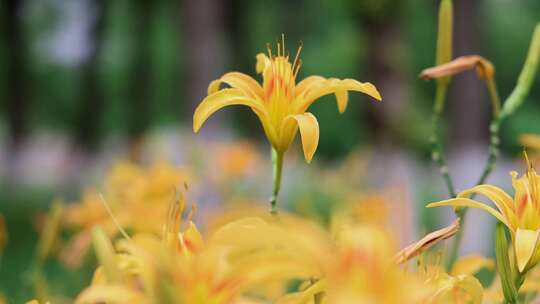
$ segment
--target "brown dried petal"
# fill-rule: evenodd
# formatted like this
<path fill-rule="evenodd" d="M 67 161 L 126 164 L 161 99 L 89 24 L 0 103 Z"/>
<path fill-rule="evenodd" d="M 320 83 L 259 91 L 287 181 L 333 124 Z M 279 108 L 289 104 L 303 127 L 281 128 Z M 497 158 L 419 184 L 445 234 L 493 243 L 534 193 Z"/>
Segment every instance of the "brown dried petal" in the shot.
<path fill-rule="evenodd" d="M 445 64 L 440 65 L 423 70 L 421 74 L 420 73 L 420 78 L 427 80 L 440 78 L 443 77 L 455 75 L 476 67 L 477 74 L 480 79 L 492 78 L 495 72 L 493 64 L 487 60 L 480 56 L 476 55 L 469 56 L 465 56 L 459 57 Z"/>
<path fill-rule="evenodd" d="M 453 236 L 458 232 L 460 225 L 459 219 L 456 219 L 453 223 L 448 226 L 430 233 L 417 242 L 410 245 L 398 252 L 394 257 L 396 264 L 401 264 L 407 261 L 423 252 L 440 241 L 447 239 Z"/>

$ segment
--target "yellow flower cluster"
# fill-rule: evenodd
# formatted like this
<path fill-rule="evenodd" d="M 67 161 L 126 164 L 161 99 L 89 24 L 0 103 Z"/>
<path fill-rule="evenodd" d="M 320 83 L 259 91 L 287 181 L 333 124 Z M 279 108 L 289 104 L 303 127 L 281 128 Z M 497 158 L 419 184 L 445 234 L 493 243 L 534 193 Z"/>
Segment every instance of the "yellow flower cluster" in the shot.
<path fill-rule="evenodd" d="M 94 275 L 91 285 L 76 298 L 76 303 L 191 303 L 195 304 L 216 303 L 277 303 L 282 304 L 325 303 L 457 303 L 456 299 L 464 301 L 458 303 L 482 303 L 482 286 L 471 274 L 477 271 L 486 261 L 478 256 L 457 263 L 451 275 L 444 272 L 439 265 L 424 266 L 421 271 L 408 271 L 394 262 L 395 248 L 392 240 L 380 225 L 353 223 L 342 218 L 335 219 L 332 231 L 328 232 L 313 223 L 288 214 L 280 214 L 278 218 L 261 211 L 250 216 L 231 219 L 221 225 L 204 238 L 191 220 L 192 212 L 184 222 L 182 215 L 185 209 L 184 195 L 180 195 L 178 200 L 171 204 L 161 238 L 149 233 L 138 233 L 115 242 L 114 246 L 101 228 L 93 230 L 93 241 L 100 264 Z M 293 281 L 299 282 L 296 291 L 288 292 Z"/>

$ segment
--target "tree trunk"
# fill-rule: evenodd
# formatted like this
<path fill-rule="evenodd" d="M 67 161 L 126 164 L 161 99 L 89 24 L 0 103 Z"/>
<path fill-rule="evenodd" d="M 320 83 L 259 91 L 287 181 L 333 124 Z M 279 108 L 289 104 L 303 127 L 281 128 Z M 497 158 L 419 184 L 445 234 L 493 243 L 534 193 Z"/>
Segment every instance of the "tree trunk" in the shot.
<path fill-rule="evenodd" d="M 81 98 L 82 103 L 75 121 L 76 125 L 74 131 L 75 142 L 80 145 L 85 153 L 91 152 L 97 147 L 99 136 L 99 129 L 103 107 L 103 96 L 99 81 L 99 60 L 101 55 L 105 25 L 107 17 L 107 0 L 98 0 L 94 1 L 95 7 L 95 19 L 91 29 L 90 38 L 92 42 L 90 54 L 85 63 L 83 68 Z"/>
<path fill-rule="evenodd" d="M 187 98 L 182 110 L 189 113 L 187 116 L 191 123 L 191 115 L 196 107 L 202 99 L 206 96 L 208 83 L 213 80 L 219 77 L 223 60 L 223 51 L 222 34 L 221 30 L 224 25 L 221 6 L 221 1 L 203 0 L 194 1 L 188 0 L 184 0 L 182 7 L 182 17 L 183 25 L 182 32 L 184 36 L 184 44 L 186 48 L 187 80 L 185 88 Z M 205 125 L 205 129 L 219 129 L 216 122 L 220 114 L 214 116 Z"/>
<path fill-rule="evenodd" d="M 468 72 L 453 78 L 450 90 L 450 96 L 447 106 L 450 111 L 451 123 L 451 141 L 453 146 L 461 146 L 473 143 L 477 143 L 486 141 L 488 134 L 488 125 L 489 104 L 484 83 L 476 77 L 475 72 Z M 462 0 L 454 0 L 455 35 L 454 44 L 455 57 L 474 54 L 481 54 L 482 50 L 480 49 L 479 24 L 478 1 Z"/>
<path fill-rule="evenodd" d="M 151 118 L 149 105 L 152 97 L 151 91 L 152 85 L 151 67 L 151 48 L 152 20 L 154 9 L 154 2 L 145 0 L 136 0 L 132 2 L 135 17 L 133 29 L 134 45 L 131 67 L 127 105 L 128 116 L 127 119 L 127 129 L 129 144 L 129 153 L 132 160 L 137 161 L 141 161 L 141 148 L 144 132 L 148 130 Z"/>
<path fill-rule="evenodd" d="M 28 98 L 29 86 L 27 75 L 26 56 L 25 37 L 21 19 L 23 1 L 19 0 L 9 0 L 4 2 L 2 21 L 2 27 L 4 35 L 5 50 L 6 58 L 5 57 L 7 75 L 6 80 L 6 84 L 3 88 L 5 91 L 4 99 L 8 130 L 8 155 L 12 153 L 17 153 L 19 149 L 23 139 L 27 135 L 28 129 L 28 118 L 29 102 Z"/>
<path fill-rule="evenodd" d="M 404 114 L 410 105 L 410 93 L 405 86 L 406 82 L 399 69 L 400 67 L 393 66 L 392 57 L 393 50 L 398 49 L 401 42 L 401 34 L 398 25 L 394 22 L 389 21 L 384 23 L 367 24 L 366 28 L 369 40 L 367 70 L 367 75 L 369 75 L 369 81 L 374 83 L 382 94 L 383 100 L 389 101 L 367 107 L 367 120 L 370 125 L 370 129 L 373 130 L 378 140 L 384 139 L 389 136 L 393 138 L 401 138 L 399 126 L 404 120 Z"/>
<path fill-rule="evenodd" d="M 28 79 L 27 61 L 26 63 L 27 52 L 22 19 L 23 0 L 9 0 L 4 2 L 4 7 L 1 8 L 0 30 L 4 38 L 5 64 L 6 71 L 5 86 L 2 86 L 3 94 L 2 99 L 4 104 L 3 107 L 5 112 L 7 125 L 7 142 L 6 173 L 8 177 L 8 183 L 16 184 L 19 178 L 18 174 L 19 156 L 24 140 L 28 133 L 30 85 Z"/>

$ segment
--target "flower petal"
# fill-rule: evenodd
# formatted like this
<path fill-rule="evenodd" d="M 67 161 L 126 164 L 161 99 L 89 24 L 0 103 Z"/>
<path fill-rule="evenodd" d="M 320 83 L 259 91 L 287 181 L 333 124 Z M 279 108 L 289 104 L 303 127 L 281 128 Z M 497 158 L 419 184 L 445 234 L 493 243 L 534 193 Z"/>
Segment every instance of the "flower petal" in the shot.
<path fill-rule="evenodd" d="M 298 83 L 295 88 L 295 95 L 297 96 L 301 94 L 305 94 L 315 87 L 319 86 L 322 83 L 326 82 L 327 78 L 321 76 L 313 75 L 315 76 L 310 76 L 305 78 Z"/>
<path fill-rule="evenodd" d="M 466 207 L 477 208 L 485 211 L 489 213 L 510 228 L 511 228 L 506 218 L 498 211 L 491 207 L 477 201 L 466 198 L 457 198 L 431 203 L 426 206 L 428 208 L 444 206 L 462 207 Z"/>
<path fill-rule="evenodd" d="M 338 101 L 338 108 L 340 112 L 345 111 L 347 103 L 348 97 L 345 93 L 348 91 L 355 91 L 364 93 L 380 101 L 381 100 L 381 96 L 374 85 L 370 83 L 363 83 L 353 79 L 344 79 L 342 80 L 334 78 L 330 78 L 325 81 L 318 81 L 318 85 L 312 85 L 310 88 L 298 93 L 299 97 L 295 106 L 297 112 L 304 112 L 316 100 L 321 97 L 332 93 L 336 94 Z"/>
<path fill-rule="evenodd" d="M 253 108 L 255 112 L 259 115 L 266 113 L 263 105 L 258 101 L 245 95 L 240 89 L 223 89 L 208 96 L 203 100 L 195 110 L 193 122 L 193 128 L 194 132 L 197 132 L 203 124 L 213 113 L 226 106 L 235 105 L 244 105 Z"/>
<path fill-rule="evenodd" d="M 305 158 L 308 163 L 310 162 L 317 148 L 319 139 L 319 127 L 318 122 L 315 116 L 308 112 L 307 113 L 287 116 L 286 120 L 293 119 L 295 120 L 297 124 L 300 131 L 303 149 Z"/>
<path fill-rule="evenodd" d="M 264 53 L 260 53 L 256 55 L 256 71 L 258 74 L 262 74 L 266 68 L 266 67 L 270 65 L 271 63 L 270 59 Z"/>
<path fill-rule="evenodd" d="M 262 88 L 256 80 L 249 76 L 245 74 L 238 72 L 231 72 L 225 74 L 218 79 L 211 82 L 208 88 L 208 96 L 220 90 L 221 83 L 225 83 L 231 87 L 239 89 L 243 91 L 245 95 L 250 97 L 257 98 L 262 98 L 263 94 Z"/>
<path fill-rule="evenodd" d="M 515 234 L 515 241 L 514 245 L 516 258 L 517 262 L 518 270 L 522 272 L 527 268 L 534 266 L 535 265 L 528 265 L 533 255 L 537 249 L 539 240 L 540 230 L 536 230 L 522 229 L 518 228 Z"/>
<path fill-rule="evenodd" d="M 503 216 L 508 219 L 508 223 L 512 225 L 511 227 L 513 231 L 517 225 L 516 215 L 513 206 L 513 199 L 505 192 L 501 189 L 497 187 L 490 185 L 479 185 L 467 190 L 461 192 L 458 196 L 458 198 L 467 198 L 474 194 L 479 194 L 484 196 L 491 200 L 496 206 Z"/>

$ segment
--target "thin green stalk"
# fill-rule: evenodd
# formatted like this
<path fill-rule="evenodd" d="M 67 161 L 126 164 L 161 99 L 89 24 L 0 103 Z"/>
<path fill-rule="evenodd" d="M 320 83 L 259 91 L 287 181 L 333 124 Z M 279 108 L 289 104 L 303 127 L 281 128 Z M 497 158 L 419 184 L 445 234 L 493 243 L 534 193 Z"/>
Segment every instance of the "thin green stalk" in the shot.
<path fill-rule="evenodd" d="M 501 117 L 504 118 L 512 114 L 523 102 L 527 96 L 534 81 L 540 60 L 540 23 L 538 23 L 535 28 L 525 63 L 521 71 L 516 85 L 508 98 L 507 98 L 501 111 Z"/>
<path fill-rule="evenodd" d="M 500 99 L 494 82 L 491 77 L 487 82 L 488 89 L 490 92 L 490 97 L 493 110 L 492 120 L 489 127 L 490 133 L 490 137 L 488 149 L 488 158 L 481 175 L 479 179 L 475 185 L 483 184 L 495 167 L 497 158 L 499 154 L 499 126 L 501 121 L 500 110 Z M 456 208 L 455 211 L 456 216 L 460 219 L 461 226 L 454 238 L 454 242 L 448 259 L 448 268 L 451 268 L 457 259 L 458 253 L 463 235 L 465 224 L 465 218 L 468 208 Z M 470 197 L 473 199 L 475 195 Z"/>
<path fill-rule="evenodd" d="M 496 118 L 499 117 L 501 108 L 501 103 L 494 77 L 488 77 L 490 78 L 486 79 L 486 83 L 490 97 L 491 104 L 492 108 L 492 117 Z"/>
<path fill-rule="evenodd" d="M 270 200 L 271 206 L 271 214 L 278 214 L 277 207 L 277 198 L 279 194 L 281 185 L 281 181 L 283 162 L 283 152 L 279 152 L 272 148 L 272 153 L 273 175 L 273 191 L 272 196 Z"/>
<path fill-rule="evenodd" d="M 443 151 L 440 134 L 440 128 L 441 114 L 443 110 L 448 86 L 447 83 L 438 82 L 436 90 L 436 96 L 433 114 L 432 115 L 432 134 L 430 139 L 432 148 L 432 158 L 436 163 L 447 187 L 450 197 L 456 197 L 455 188 L 451 177 L 449 174 L 448 166 Z"/>

